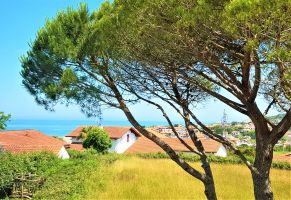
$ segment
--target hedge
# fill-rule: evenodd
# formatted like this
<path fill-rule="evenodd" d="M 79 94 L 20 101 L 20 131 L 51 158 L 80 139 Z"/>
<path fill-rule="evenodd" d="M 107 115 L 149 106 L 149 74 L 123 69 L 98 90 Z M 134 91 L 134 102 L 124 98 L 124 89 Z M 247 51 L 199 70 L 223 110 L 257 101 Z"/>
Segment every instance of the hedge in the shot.
<path fill-rule="evenodd" d="M 210 163 L 227 164 L 243 164 L 242 160 L 237 157 L 237 156 L 232 155 L 225 157 L 221 157 L 213 155 L 209 155 L 208 158 L 208 159 Z M 163 153 L 146 153 L 142 154 L 138 153 L 139 154 L 135 154 L 139 157 L 147 159 L 170 159 L 170 158 L 167 154 Z M 200 160 L 198 156 L 196 155 L 191 154 L 187 153 L 179 153 L 179 156 L 185 160 L 191 162 L 199 162 Z M 291 164 L 287 162 L 283 162 L 275 161 L 272 164 L 272 168 L 280 169 L 291 170 Z M 249 156 L 247 156 L 247 159 L 251 162 L 253 162 L 253 157 Z"/>
<path fill-rule="evenodd" d="M 0 153 L 0 198 L 8 195 L 13 184 L 14 178 L 17 174 L 23 174 L 34 173 L 38 175 L 43 176 L 46 171 L 57 164 L 60 160 L 54 154 L 50 153 L 43 152 L 41 153 L 19 154 L 15 155 L 16 154 L 4 153 Z"/>
<path fill-rule="evenodd" d="M 17 174 L 22 174 L 35 173 L 45 180 L 43 186 L 34 194 L 34 199 L 82 199 L 82 195 L 85 191 L 85 187 L 84 182 L 86 179 L 96 168 L 109 165 L 123 156 L 115 154 L 101 155 L 95 150 L 89 149 L 82 152 L 71 150 L 68 151 L 70 155 L 70 159 L 61 159 L 51 153 L 44 152 L 40 153 L 17 154 L 3 153 L 5 152 L 0 153 L 0 199 L 7 198 L 9 195 L 14 182 L 14 179 Z"/>

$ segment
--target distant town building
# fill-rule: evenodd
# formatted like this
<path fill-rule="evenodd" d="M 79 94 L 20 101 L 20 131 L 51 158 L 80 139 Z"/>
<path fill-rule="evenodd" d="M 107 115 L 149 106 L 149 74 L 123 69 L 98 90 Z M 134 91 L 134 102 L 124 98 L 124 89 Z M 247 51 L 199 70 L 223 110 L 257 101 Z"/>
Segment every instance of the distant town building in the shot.
<path fill-rule="evenodd" d="M 243 131 L 247 131 L 245 132 L 250 131 L 251 131 L 255 130 L 255 126 L 254 125 L 251 121 L 247 121 L 247 122 L 243 124 Z"/>
<path fill-rule="evenodd" d="M 231 134 L 232 136 L 236 137 L 240 135 L 240 131 L 232 131 Z"/>
<path fill-rule="evenodd" d="M 248 146 L 253 146 L 255 145 L 251 143 L 249 139 L 243 139 L 233 138 L 229 138 L 228 140 L 235 144 L 237 146 L 245 145 Z"/>
<path fill-rule="evenodd" d="M 177 138 L 177 137 L 171 127 L 167 126 L 157 126 L 150 129 L 154 130 L 153 131 L 163 135 L 170 138 Z M 180 125 L 174 127 L 176 132 L 177 132 L 180 138 L 190 138 L 189 134 L 186 128 Z M 198 137 L 205 137 L 204 134 L 200 133 L 201 132 L 197 129 L 194 129 L 195 132 Z"/>

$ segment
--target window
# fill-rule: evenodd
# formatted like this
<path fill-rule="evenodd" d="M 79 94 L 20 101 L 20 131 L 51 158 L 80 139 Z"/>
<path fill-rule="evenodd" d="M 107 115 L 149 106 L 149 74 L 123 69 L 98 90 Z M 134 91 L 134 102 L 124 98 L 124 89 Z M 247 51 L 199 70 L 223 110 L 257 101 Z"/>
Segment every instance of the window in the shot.
<path fill-rule="evenodd" d="M 129 142 L 129 134 L 127 134 L 127 142 Z"/>

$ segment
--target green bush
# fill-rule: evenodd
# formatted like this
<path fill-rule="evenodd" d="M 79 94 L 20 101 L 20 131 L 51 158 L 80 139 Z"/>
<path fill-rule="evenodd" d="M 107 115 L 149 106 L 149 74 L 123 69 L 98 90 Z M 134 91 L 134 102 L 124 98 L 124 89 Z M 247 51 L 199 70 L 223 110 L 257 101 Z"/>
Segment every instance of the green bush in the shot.
<path fill-rule="evenodd" d="M 252 139 L 256 139 L 256 134 L 254 130 L 252 130 L 250 131 L 242 132 L 242 136 L 250 136 L 251 138 Z"/>
<path fill-rule="evenodd" d="M 0 198 L 9 194 L 11 188 L 13 184 L 14 178 L 17 174 L 26 174 L 33 173 L 43 177 L 46 171 L 57 164 L 60 160 L 54 154 L 42 152 L 42 153 L 19 154 L 18 155 L 7 153 L 3 153 L 3 151 L 0 155 Z"/>
<path fill-rule="evenodd" d="M 34 195 L 34 199 L 81 199 L 86 190 L 86 179 L 100 167 L 106 167 L 121 157 L 116 154 L 102 155 L 97 153 L 97 151 L 93 149 L 88 149 L 82 152 L 78 152 L 73 150 L 69 150 L 70 158 L 65 160 L 57 158 L 54 154 L 45 152 L 41 153 L 18 154 L 0 153 L 0 199 L 8 198 L 12 189 L 14 178 L 17 174 L 22 174 L 35 173 L 45 180 L 42 186 Z M 98 184 L 102 181 L 98 179 L 95 184 Z"/>
<path fill-rule="evenodd" d="M 166 159 L 170 158 L 166 153 L 162 153 L 158 152 L 159 153 L 137 153 L 136 155 L 139 157 L 147 159 L 152 159 L 150 158 L 159 159 L 163 159 L 168 158 Z"/>
<path fill-rule="evenodd" d="M 41 189 L 36 192 L 33 199 L 81 199 L 81 194 L 85 193 L 85 189 L 86 185 L 84 185 L 85 181 L 90 174 L 93 170 L 91 169 L 97 169 L 100 162 L 98 158 L 93 157 L 92 159 L 77 159 L 79 158 L 74 159 L 66 160 L 62 162 L 58 165 L 49 170 L 47 174 L 47 178 L 44 184 Z"/>
<path fill-rule="evenodd" d="M 213 155 L 209 155 L 208 158 L 209 162 L 218 163 L 228 163 L 237 164 L 241 163 L 241 160 L 235 156 L 221 157 Z M 170 158 L 167 154 L 163 153 L 146 153 L 144 154 L 135 154 L 138 156 L 142 158 L 149 159 L 151 158 L 156 159 L 166 159 Z M 199 156 L 193 154 L 187 153 L 178 153 L 179 156 L 185 160 L 191 162 L 196 162 L 200 161 L 200 160 Z"/>
<path fill-rule="evenodd" d="M 85 148 L 92 148 L 96 150 L 101 153 L 106 153 L 112 145 L 111 140 L 109 137 L 109 136 L 105 131 L 104 129 L 97 127 L 90 126 L 92 127 L 87 127 L 83 129 L 82 134 L 82 136 L 86 138 L 83 142 L 84 149 Z"/>
<path fill-rule="evenodd" d="M 285 152 L 291 152 L 291 145 L 289 145 L 284 147 L 282 146 L 276 146 L 274 147 L 274 151 Z"/>
<path fill-rule="evenodd" d="M 275 161 L 277 162 L 273 162 L 272 165 L 273 168 L 282 169 L 287 170 L 291 170 L 291 164 L 287 162 L 281 162 Z"/>
<path fill-rule="evenodd" d="M 256 153 L 255 147 L 245 146 L 241 146 L 237 148 L 246 156 L 250 156 L 254 157 Z"/>
<path fill-rule="evenodd" d="M 94 185 L 99 188 L 102 188 L 104 184 L 106 174 L 101 170 L 105 170 L 110 165 L 118 159 L 119 159 L 119 155 L 115 154 L 108 154 L 104 155 L 96 153 L 96 150 L 89 149 L 85 151 L 76 153 L 75 151 L 70 151 L 71 159 L 64 160 L 60 163 L 49 170 L 46 176 L 47 178 L 42 188 L 36 192 L 33 199 L 52 199 L 56 200 L 69 199 L 84 199 L 84 194 L 88 191 L 87 185 L 87 181 L 94 181 Z M 96 178 L 93 180 L 90 178 L 93 174 Z M 96 177 L 96 173 L 99 175 Z"/>
<path fill-rule="evenodd" d="M 69 154 L 71 159 L 92 159 L 92 156 L 96 156 L 98 154 L 97 150 L 96 150 L 92 148 L 88 148 L 90 149 L 86 149 L 83 151 L 71 150 L 67 150 Z"/>

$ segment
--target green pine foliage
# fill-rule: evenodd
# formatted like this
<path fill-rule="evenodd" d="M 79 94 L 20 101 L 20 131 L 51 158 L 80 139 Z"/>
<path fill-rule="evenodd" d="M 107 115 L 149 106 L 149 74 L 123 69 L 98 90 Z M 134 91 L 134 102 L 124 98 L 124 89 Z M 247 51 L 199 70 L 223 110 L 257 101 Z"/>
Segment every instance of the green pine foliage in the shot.
<path fill-rule="evenodd" d="M 6 129 L 7 123 L 8 119 L 9 120 L 11 116 L 10 114 L 6 115 L 4 112 L 0 112 L 0 130 L 2 130 Z"/>

